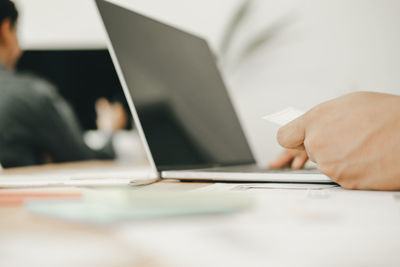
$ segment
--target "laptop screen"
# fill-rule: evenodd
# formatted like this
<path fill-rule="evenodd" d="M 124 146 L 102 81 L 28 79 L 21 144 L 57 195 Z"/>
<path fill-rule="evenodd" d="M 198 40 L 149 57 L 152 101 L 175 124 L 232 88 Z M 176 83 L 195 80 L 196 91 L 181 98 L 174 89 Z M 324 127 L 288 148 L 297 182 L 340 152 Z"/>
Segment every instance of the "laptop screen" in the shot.
<path fill-rule="evenodd" d="M 185 169 L 199 167 L 254 163 L 254 159 L 216 64 L 215 59 L 205 40 L 126 9 L 102 0 L 96 0 L 97 4 L 128 89 L 134 104 L 151 153 L 158 170 L 179 169 Z"/>

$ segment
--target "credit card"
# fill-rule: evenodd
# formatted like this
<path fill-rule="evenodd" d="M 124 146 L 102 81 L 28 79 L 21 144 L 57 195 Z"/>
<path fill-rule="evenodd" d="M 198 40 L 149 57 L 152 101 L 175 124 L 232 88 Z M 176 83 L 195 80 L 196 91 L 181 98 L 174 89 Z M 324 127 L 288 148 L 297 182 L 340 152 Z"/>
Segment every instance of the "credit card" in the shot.
<path fill-rule="evenodd" d="M 276 124 L 280 126 L 286 125 L 288 123 L 296 119 L 304 114 L 305 112 L 299 109 L 293 108 L 294 107 L 289 107 L 285 109 L 284 110 L 267 115 L 263 117 L 263 119 Z"/>

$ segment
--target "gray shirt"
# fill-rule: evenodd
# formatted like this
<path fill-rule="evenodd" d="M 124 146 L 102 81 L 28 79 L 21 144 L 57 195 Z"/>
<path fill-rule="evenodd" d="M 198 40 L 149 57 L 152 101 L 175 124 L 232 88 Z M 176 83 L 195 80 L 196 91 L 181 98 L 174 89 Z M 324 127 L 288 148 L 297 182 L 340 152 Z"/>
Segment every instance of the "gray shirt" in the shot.
<path fill-rule="evenodd" d="M 81 129 L 72 109 L 51 84 L 34 76 L 17 74 L 8 70 L 0 64 L 0 163 L 5 167 L 11 167 L 41 164 L 49 158 L 55 162 L 62 162 L 95 159 L 112 159 L 115 155 L 110 141 L 101 151 L 92 150 L 84 143 Z"/>

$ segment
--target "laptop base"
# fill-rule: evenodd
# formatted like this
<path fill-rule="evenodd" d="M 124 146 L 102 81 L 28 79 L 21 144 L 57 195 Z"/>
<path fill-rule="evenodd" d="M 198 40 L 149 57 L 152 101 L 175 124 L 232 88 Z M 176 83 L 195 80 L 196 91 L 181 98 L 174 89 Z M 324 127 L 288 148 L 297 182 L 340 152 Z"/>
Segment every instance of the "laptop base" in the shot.
<path fill-rule="evenodd" d="M 260 168 L 255 165 L 245 165 L 241 166 L 236 166 L 212 168 L 205 169 L 187 170 L 165 171 L 161 172 L 161 177 L 165 179 L 170 179 L 170 178 L 182 180 L 207 181 L 220 181 L 227 182 L 225 181 L 238 182 L 278 182 L 325 183 L 333 183 L 331 179 L 325 175 L 320 173 L 317 169 L 303 169 L 299 170 L 285 169 L 280 169 L 278 170 L 274 169 Z"/>

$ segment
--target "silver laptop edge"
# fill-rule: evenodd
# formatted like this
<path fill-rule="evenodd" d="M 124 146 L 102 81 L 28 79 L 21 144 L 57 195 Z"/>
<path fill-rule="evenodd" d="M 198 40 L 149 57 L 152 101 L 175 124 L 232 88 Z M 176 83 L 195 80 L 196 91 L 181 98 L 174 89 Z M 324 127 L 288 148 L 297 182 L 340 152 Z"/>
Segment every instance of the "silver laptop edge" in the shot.
<path fill-rule="evenodd" d="M 98 15 L 102 23 L 103 30 L 106 34 L 106 43 L 117 74 L 119 78 L 122 87 L 128 104 L 134 120 L 135 126 L 138 130 L 139 136 L 144 147 L 146 155 L 151 166 L 151 169 L 160 179 L 161 177 L 157 169 L 152 155 L 149 147 L 138 115 L 129 90 L 124 76 L 113 46 L 107 30 L 98 8 L 97 9 Z"/>
<path fill-rule="evenodd" d="M 208 181 L 206 180 L 223 181 L 233 181 L 238 182 L 242 181 L 261 182 L 288 182 L 317 183 L 321 183 L 332 182 L 328 177 L 322 174 L 294 174 L 282 172 L 283 173 L 264 173 L 230 172 L 232 173 L 224 172 L 212 172 L 212 178 L 210 178 L 210 172 L 206 171 L 203 172 L 200 170 L 195 172 L 185 171 L 162 171 L 161 176 L 166 179 L 169 178 L 191 180 L 201 180 Z"/>

